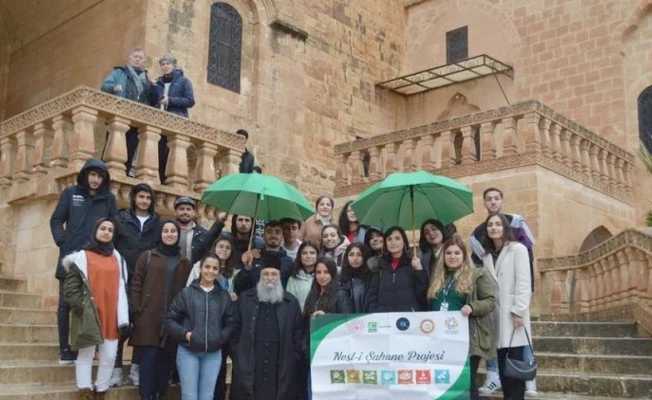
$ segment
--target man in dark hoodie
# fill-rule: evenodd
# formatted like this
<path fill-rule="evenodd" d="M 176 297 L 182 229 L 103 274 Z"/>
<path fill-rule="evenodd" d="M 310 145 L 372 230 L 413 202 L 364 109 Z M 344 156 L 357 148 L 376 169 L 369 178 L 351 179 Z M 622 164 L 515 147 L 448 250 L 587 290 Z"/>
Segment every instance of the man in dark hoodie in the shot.
<path fill-rule="evenodd" d="M 184 76 L 183 70 L 177 68 L 177 60 L 171 55 L 167 54 L 160 58 L 159 64 L 162 74 L 156 81 L 151 92 L 151 105 L 160 109 L 183 117 L 188 118 L 188 109 L 194 106 L 195 102 L 193 88 L 189 79 Z M 159 144 L 159 171 L 161 182 L 165 183 L 167 159 L 169 152 L 167 145 L 167 137 L 162 134 Z"/>
<path fill-rule="evenodd" d="M 66 189 L 61 193 L 58 203 L 50 219 L 50 225 L 53 238 L 60 251 L 55 276 L 59 281 L 59 303 L 57 312 L 60 354 L 60 364 L 71 364 L 77 356 L 71 351 L 68 339 L 69 333 L 69 307 L 64 303 L 62 291 L 65 272 L 61 262 L 63 257 L 75 251 L 81 250 L 86 244 L 93 231 L 96 221 L 100 218 L 107 218 L 114 219 L 117 213 L 115 196 L 109 191 L 110 176 L 106 165 L 101 160 L 91 159 L 86 162 L 77 177 L 77 184 Z"/>
<path fill-rule="evenodd" d="M 129 279 L 133 275 L 137 259 L 142 252 L 156 247 L 160 234 L 160 217 L 155 211 L 155 194 L 152 188 L 146 183 L 139 183 L 132 188 L 130 194 L 130 207 L 119 211 L 117 217 L 118 226 L 115 247 L 126 261 Z M 122 358 L 124 339 L 120 338 L 115 367 L 110 381 L 111 386 L 120 386 L 123 380 L 122 375 Z M 138 384 L 138 364 L 135 349 L 129 376 L 134 384 Z"/>
<path fill-rule="evenodd" d="M 121 66 L 116 66 L 112 71 L 104 80 L 101 87 L 101 91 L 144 104 L 149 104 L 151 100 L 152 84 L 148 76 L 145 67 L 146 56 L 143 48 L 135 48 L 129 53 L 127 65 Z M 126 133 L 127 158 L 126 169 L 128 175 L 133 177 L 132 165 L 138 143 L 138 129 L 132 126 Z"/>

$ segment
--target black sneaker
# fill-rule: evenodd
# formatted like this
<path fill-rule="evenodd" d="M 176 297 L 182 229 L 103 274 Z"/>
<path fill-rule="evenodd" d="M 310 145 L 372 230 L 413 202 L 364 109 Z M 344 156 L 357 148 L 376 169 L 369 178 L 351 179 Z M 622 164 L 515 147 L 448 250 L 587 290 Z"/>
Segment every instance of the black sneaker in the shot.
<path fill-rule="evenodd" d="M 77 357 L 77 353 L 72 351 L 69 349 L 64 349 L 60 354 L 59 364 L 62 365 L 69 365 L 73 364 Z"/>

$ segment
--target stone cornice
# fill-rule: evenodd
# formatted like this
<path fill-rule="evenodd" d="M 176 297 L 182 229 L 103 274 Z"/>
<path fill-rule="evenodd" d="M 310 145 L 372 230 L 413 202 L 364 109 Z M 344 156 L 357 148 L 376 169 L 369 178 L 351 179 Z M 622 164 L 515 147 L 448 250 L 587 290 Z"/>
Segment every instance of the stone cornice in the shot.
<path fill-rule="evenodd" d="M 155 127 L 167 132 L 180 133 L 186 136 L 242 152 L 244 148 L 244 139 L 238 135 L 221 130 L 144 105 L 87 87 L 81 86 L 50 100 L 31 108 L 0 123 L 0 138 L 11 135 L 28 128 L 39 122 L 45 121 L 63 113 L 69 112 L 78 107 L 84 106 L 109 115 L 115 115 L 130 120 L 133 125 L 146 125 Z"/>

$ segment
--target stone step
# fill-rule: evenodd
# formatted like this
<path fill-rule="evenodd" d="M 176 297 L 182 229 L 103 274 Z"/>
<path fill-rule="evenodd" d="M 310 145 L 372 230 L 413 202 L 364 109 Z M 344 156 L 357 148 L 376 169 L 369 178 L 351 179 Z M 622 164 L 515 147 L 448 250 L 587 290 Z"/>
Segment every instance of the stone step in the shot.
<path fill-rule="evenodd" d="M 632 322 L 571 322 L 549 321 L 535 321 L 531 323 L 534 336 L 574 337 L 641 337 L 640 333 L 636 324 Z"/>
<path fill-rule="evenodd" d="M 0 307 L 7 307 L 30 308 L 40 308 L 42 305 L 42 300 L 40 295 L 23 292 L 0 290 Z"/>
<path fill-rule="evenodd" d="M 561 393 L 578 396 L 601 396 L 605 398 L 652 399 L 652 378 L 649 374 L 647 369 L 638 375 L 599 374 L 595 373 L 583 373 L 570 370 L 542 370 L 537 371 L 537 390 L 541 393 Z M 484 382 L 485 376 L 482 369 L 479 373 L 479 382 Z"/>
<path fill-rule="evenodd" d="M 22 343 L 0 343 L 0 361 L 42 360 L 57 360 L 59 355 L 59 347 L 58 343 Z"/>
<path fill-rule="evenodd" d="M 78 392 L 73 382 L 65 384 L 0 384 L 0 400 L 79 400 Z M 110 389 L 106 396 L 106 400 L 139 400 L 138 389 L 134 386 L 124 386 Z M 167 400 L 176 400 L 180 399 L 178 386 L 171 386 L 166 397 Z"/>
<path fill-rule="evenodd" d="M 36 361 L 4 361 L 0 367 L 0 384 L 37 384 L 74 383 L 75 377 L 75 372 L 74 365 L 60 365 L 55 361 L 42 362 Z"/>
<path fill-rule="evenodd" d="M 33 324 L 0 324 L 0 342 L 43 343 L 50 343 L 58 338 L 58 331 L 56 325 L 48 324 L 39 325 Z"/>
<path fill-rule="evenodd" d="M 580 395 L 568 393 L 554 393 L 551 392 L 547 393 L 539 393 L 534 396 L 526 395 L 524 399 L 531 400 L 644 400 L 650 398 L 638 398 L 606 397 L 602 396 Z M 503 400 L 503 395 L 501 391 L 497 391 L 496 393 L 488 396 L 481 395 L 479 399 L 486 400 Z"/>
<path fill-rule="evenodd" d="M 631 338 L 609 337 L 555 337 L 546 336 L 542 337 L 533 337 L 534 343 L 535 351 L 540 352 L 553 352 L 583 354 L 635 355 L 641 355 L 652 356 L 652 338 Z"/>
<path fill-rule="evenodd" d="M 561 370 L 577 372 L 617 374 L 638 374 L 648 372 L 652 364 L 652 356 L 635 356 L 631 355 L 627 356 L 617 355 L 582 355 L 566 353 L 548 353 L 538 352 L 536 355 L 539 365 L 542 370 Z"/>
<path fill-rule="evenodd" d="M 48 310 L 36 308 L 0 307 L 0 324 L 57 324 L 56 310 Z"/>
<path fill-rule="evenodd" d="M 21 291 L 25 290 L 26 284 L 25 280 L 12 277 L 5 275 L 0 273 L 0 290 L 11 291 Z"/>

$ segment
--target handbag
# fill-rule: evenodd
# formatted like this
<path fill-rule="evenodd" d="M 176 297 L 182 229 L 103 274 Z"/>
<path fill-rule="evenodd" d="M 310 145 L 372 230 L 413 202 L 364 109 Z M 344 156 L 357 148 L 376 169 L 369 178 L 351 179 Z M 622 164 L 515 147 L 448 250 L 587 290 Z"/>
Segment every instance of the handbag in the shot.
<path fill-rule="evenodd" d="M 509 348 L 506 355 L 504 376 L 517 380 L 528 381 L 533 380 L 536 376 L 538 366 L 527 329 L 523 327 L 528 341 L 528 345 L 533 355 L 532 360 L 523 360 L 513 359 L 509 357 L 509 353 L 516 328 L 513 331 L 510 339 Z"/>

